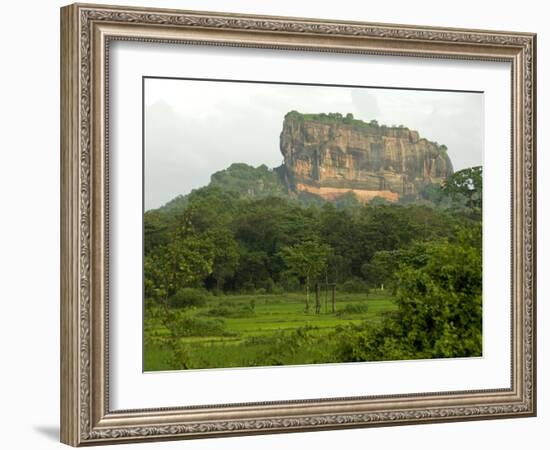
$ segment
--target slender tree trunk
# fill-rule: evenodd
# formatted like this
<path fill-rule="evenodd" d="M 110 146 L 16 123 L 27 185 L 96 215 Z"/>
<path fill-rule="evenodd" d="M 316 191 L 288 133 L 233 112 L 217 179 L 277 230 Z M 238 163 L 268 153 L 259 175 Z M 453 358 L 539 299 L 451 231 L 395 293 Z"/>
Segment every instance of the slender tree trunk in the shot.
<path fill-rule="evenodd" d="M 317 282 L 315 288 L 315 313 L 316 315 L 320 314 L 321 307 L 320 292 L 320 283 Z"/>
<path fill-rule="evenodd" d="M 306 277 L 306 302 L 305 309 L 306 313 L 309 312 L 309 273 Z"/>
<path fill-rule="evenodd" d="M 165 293 L 161 301 L 163 307 L 166 314 L 167 313 L 168 315 L 168 310 L 169 300 L 171 293 L 169 289 L 170 284 L 170 280 L 166 277 L 164 279 L 165 291 L 164 289 Z"/>
<path fill-rule="evenodd" d="M 165 312 L 168 312 L 168 297 L 165 295 L 162 301 L 163 309 L 164 307 Z"/>
<path fill-rule="evenodd" d="M 328 303 L 328 272 L 325 268 L 325 314 L 327 313 Z"/>

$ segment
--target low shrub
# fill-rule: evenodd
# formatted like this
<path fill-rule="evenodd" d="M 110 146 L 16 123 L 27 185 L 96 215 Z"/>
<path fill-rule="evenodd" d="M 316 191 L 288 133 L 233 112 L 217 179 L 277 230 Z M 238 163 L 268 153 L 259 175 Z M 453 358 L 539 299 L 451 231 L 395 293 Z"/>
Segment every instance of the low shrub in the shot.
<path fill-rule="evenodd" d="M 223 320 L 218 318 L 212 319 L 183 315 L 177 319 L 177 321 L 172 325 L 174 333 L 177 337 L 216 336 L 234 336 L 237 334 L 226 329 L 226 325 Z"/>
<path fill-rule="evenodd" d="M 259 291 L 263 289 L 263 293 L 273 293 L 274 287 L 275 289 L 275 284 L 272 278 L 267 278 L 264 282 L 259 285 L 259 289 L 256 290 L 256 293 L 260 293 Z"/>
<path fill-rule="evenodd" d="M 336 314 L 338 317 L 364 313 L 368 312 L 368 306 L 366 302 L 364 303 L 353 303 L 345 305 L 345 307 L 337 311 Z"/>
<path fill-rule="evenodd" d="M 246 294 L 254 294 L 256 289 L 254 283 L 249 281 L 243 283 L 242 287 L 240 291 L 241 293 Z"/>
<path fill-rule="evenodd" d="M 177 308 L 198 307 L 203 306 L 206 304 L 209 294 L 205 289 L 195 288 L 181 288 L 170 298 L 169 303 L 171 307 Z"/>
<path fill-rule="evenodd" d="M 285 292 L 284 290 L 281 286 L 277 285 L 275 285 L 272 289 L 271 293 L 277 295 L 281 295 Z"/>
<path fill-rule="evenodd" d="M 369 288 L 366 282 L 359 278 L 353 278 L 344 282 L 339 288 L 342 292 L 351 293 L 362 293 L 369 294 Z"/>
<path fill-rule="evenodd" d="M 301 290 L 301 286 L 300 281 L 297 277 L 289 274 L 283 274 L 286 276 L 283 276 L 279 282 L 280 287 L 282 288 L 283 292 L 296 292 Z"/>
<path fill-rule="evenodd" d="M 233 305 L 226 304 L 222 304 L 214 307 L 205 312 L 200 315 L 203 315 L 216 317 L 235 318 L 243 318 L 252 317 L 255 315 L 254 308 L 251 304 L 245 305 L 241 304 Z"/>

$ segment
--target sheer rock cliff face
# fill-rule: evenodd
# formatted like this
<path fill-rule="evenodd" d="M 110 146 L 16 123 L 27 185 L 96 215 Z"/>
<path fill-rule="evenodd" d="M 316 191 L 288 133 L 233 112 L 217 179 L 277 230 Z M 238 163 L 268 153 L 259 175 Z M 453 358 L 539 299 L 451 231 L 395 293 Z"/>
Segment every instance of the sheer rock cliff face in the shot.
<path fill-rule="evenodd" d="M 355 119 L 350 115 L 343 117 L 339 114 L 301 114 L 294 111 L 286 114 L 280 138 L 280 148 L 285 161 L 278 170 L 291 191 L 306 192 L 334 201 L 351 190 L 361 202 L 367 202 L 375 197 L 381 197 L 390 201 L 396 201 L 404 195 L 415 194 L 427 184 L 440 183 L 454 171 L 445 147 L 420 137 L 418 132 L 402 127 L 379 126 L 376 122 L 366 123 Z"/>

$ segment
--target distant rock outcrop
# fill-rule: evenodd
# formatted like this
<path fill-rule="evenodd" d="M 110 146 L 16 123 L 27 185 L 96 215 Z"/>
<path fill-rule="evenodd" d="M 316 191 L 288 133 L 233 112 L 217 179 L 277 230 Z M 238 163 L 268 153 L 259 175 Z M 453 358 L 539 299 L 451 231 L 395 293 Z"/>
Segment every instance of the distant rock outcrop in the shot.
<path fill-rule="evenodd" d="M 292 110 L 285 117 L 280 138 L 280 149 L 285 161 L 277 170 L 289 189 L 296 193 L 306 192 L 329 200 L 335 200 L 352 191 L 360 201 L 366 202 L 378 196 L 390 201 L 398 201 L 403 195 L 416 194 L 427 184 L 441 183 L 454 172 L 446 147 L 420 137 L 418 132 L 402 126 L 396 127 L 379 126 L 376 121 L 366 122 L 354 119 L 351 114 L 344 116 L 338 113 L 322 114 L 301 114 Z"/>

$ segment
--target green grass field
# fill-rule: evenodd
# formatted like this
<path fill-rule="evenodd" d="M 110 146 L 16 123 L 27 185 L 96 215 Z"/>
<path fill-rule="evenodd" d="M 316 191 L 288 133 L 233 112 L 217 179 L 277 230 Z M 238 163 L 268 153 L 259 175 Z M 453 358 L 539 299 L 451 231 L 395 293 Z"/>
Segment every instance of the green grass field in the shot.
<path fill-rule="evenodd" d="M 320 314 L 315 314 L 315 296 L 310 294 L 310 308 L 308 313 L 304 312 L 305 293 L 211 296 L 204 306 L 173 310 L 170 322 L 163 318 L 160 310 L 146 310 L 144 332 L 144 371 L 305 364 L 337 362 L 333 350 L 338 344 L 338 329 L 353 323 L 374 323 L 380 321 L 385 313 L 396 309 L 389 291 L 375 291 L 367 294 L 337 292 L 335 313 L 332 312 L 331 298 L 322 293 Z"/>

